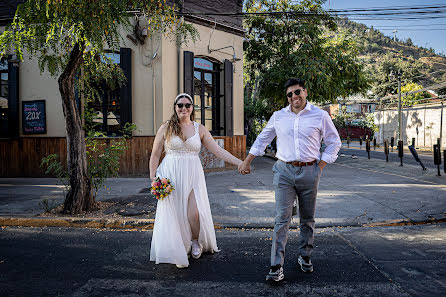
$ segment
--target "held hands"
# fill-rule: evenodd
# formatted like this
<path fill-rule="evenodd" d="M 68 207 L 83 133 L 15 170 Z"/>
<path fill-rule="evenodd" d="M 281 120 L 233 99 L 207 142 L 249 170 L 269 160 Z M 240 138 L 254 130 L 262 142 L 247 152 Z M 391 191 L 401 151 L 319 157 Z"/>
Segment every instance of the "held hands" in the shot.
<path fill-rule="evenodd" d="M 251 171 L 250 163 L 245 160 L 245 161 L 238 166 L 238 170 L 240 174 L 245 175 L 250 173 Z"/>
<path fill-rule="evenodd" d="M 324 168 L 327 164 L 325 161 L 321 160 L 318 164 L 319 167 L 321 171 L 322 172 Z"/>

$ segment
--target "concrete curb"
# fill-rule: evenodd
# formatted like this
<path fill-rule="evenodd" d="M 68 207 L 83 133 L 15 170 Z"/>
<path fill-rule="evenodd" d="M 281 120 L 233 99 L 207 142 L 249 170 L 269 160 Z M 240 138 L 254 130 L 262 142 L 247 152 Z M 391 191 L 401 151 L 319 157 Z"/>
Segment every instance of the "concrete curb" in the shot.
<path fill-rule="evenodd" d="M 114 229 L 153 230 L 154 223 L 154 219 L 112 219 L 90 218 L 60 217 L 56 218 L 40 217 L 33 218 L 13 217 L 0 217 L 0 227 L 53 227 L 76 228 Z M 429 224 L 446 223 L 446 218 L 434 218 L 427 220 L 418 221 L 410 220 L 396 220 L 377 222 L 365 224 L 316 224 L 317 229 L 340 227 L 385 227 Z M 214 229 L 272 229 L 274 225 L 248 224 L 214 224 Z M 292 227 L 299 227 L 297 225 Z"/>
<path fill-rule="evenodd" d="M 57 218 L 42 218 L 4 217 L 0 217 L 0 226 L 3 227 L 9 226 L 36 227 L 61 227 L 84 228 L 91 228 L 126 229 L 132 229 L 149 230 L 153 229 L 154 219 L 133 219 L 129 220 L 125 219 L 114 219 L 92 218 L 59 217 Z"/>

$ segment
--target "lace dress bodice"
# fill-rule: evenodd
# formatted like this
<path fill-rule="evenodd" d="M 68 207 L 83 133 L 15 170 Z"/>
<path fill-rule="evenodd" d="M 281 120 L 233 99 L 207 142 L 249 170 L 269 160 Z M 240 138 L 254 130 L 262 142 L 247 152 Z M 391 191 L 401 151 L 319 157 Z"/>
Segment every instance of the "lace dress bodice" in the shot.
<path fill-rule="evenodd" d="M 200 151 L 201 147 L 201 140 L 199 136 L 199 124 L 196 122 L 194 122 L 195 134 L 184 141 L 178 136 L 173 134 L 169 142 L 165 141 L 164 145 L 165 149 L 167 155 L 198 155 Z"/>

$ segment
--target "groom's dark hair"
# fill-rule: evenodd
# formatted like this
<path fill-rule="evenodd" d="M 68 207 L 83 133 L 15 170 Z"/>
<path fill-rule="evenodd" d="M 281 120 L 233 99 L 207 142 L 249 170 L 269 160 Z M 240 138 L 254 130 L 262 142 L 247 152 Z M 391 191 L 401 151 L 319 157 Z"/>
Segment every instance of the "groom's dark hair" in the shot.
<path fill-rule="evenodd" d="M 290 78 L 284 85 L 285 91 L 291 86 L 298 85 L 305 89 L 305 84 L 304 80 L 297 78 Z"/>

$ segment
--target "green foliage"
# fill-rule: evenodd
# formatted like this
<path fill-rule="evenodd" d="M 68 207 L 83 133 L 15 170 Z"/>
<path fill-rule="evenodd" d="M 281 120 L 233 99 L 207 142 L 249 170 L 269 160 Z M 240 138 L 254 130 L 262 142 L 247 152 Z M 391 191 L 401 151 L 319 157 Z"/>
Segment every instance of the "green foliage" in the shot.
<path fill-rule="evenodd" d="M 131 137 L 132 133 L 136 128 L 135 124 L 126 123 L 122 130 L 122 137 L 117 137 L 109 138 L 102 132 L 93 131 L 93 130 L 88 131 L 86 138 L 87 156 L 88 166 L 87 164 L 88 173 L 93 185 L 95 192 L 94 196 L 96 196 L 97 192 L 104 184 L 107 178 L 113 177 L 117 177 L 119 172 L 119 162 L 122 155 L 128 148 L 127 140 Z M 70 186 L 68 171 L 66 167 L 64 167 L 58 158 L 58 154 L 52 154 L 42 159 L 41 167 L 47 167 L 45 174 L 50 174 L 58 177 L 65 186 L 66 190 L 68 190 Z"/>
<path fill-rule="evenodd" d="M 354 126 L 358 126 L 358 127 L 371 129 L 372 131 L 377 132 L 379 129 L 379 127 L 375 124 L 374 119 L 374 115 L 372 114 L 368 114 L 364 116 L 354 121 L 356 122 L 352 125 Z"/>
<path fill-rule="evenodd" d="M 89 177 L 91 178 L 93 186 L 95 190 L 95 197 L 99 188 L 101 188 L 108 177 L 117 177 L 119 172 L 119 160 L 123 153 L 128 149 L 127 140 L 132 134 L 136 127 L 134 124 L 126 123 L 122 130 L 123 136 L 104 140 L 107 136 L 103 132 L 93 131 L 88 131 L 86 139 L 87 155 L 88 165 L 87 165 Z"/>
<path fill-rule="evenodd" d="M 341 113 L 338 113 L 333 120 L 333 122 L 335 126 L 337 129 L 344 128 L 347 126 L 347 123 L 345 115 Z"/>
<path fill-rule="evenodd" d="M 41 162 L 40 166 L 41 168 L 45 167 L 47 168 L 45 172 L 45 174 L 50 174 L 57 177 L 61 182 L 64 186 L 65 190 L 68 191 L 70 186 L 68 171 L 64 167 L 58 159 L 59 158 L 57 154 L 50 154 L 42 159 Z"/>
<path fill-rule="evenodd" d="M 265 100 L 261 100 L 261 99 L 253 101 L 249 103 L 248 102 L 249 99 L 245 96 L 244 113 L 245 117 L 247 120 L 249 128 L 247 132 L 247 144 L 248 146 L 252 145 L 255 140 L 257 136 L 265 126 L 267 122 L 268 118 L 265 117 L 270 113 L 270 108 Z"/>
<path fill-rule="evenodd" d="M 401 80 L 405 83 L 415 83 L 421 80 L 423 76 L 421 72 L 427 68 L 422 62 L 411 57 L 404 57 L 401 53 L 397 54 L 393 53 L 386 53 L 379 59 L 375 65 L 373 65 L 371 71 L 374 75 L 373 92 L 379 96 L 384 96 L 388 94 L 397 94 L 398 90 L 397 78 L 395 77 L 397 72 L 401 71 Z M 395 74 L 392 77 L 391 73 Z"/>
<path fill-rule="evenodd" d="M 131 21 L 133 16 L 145 21 L 145 27 L 148 31 L 148 36 L 158 37 L 163 34 L 181 42 L 198 39 L 198 32 L 192 25 L 181 22 L 176 16 L 175 6 L 168 5 L 165 0 L 105 0 L 101 1 L 87 0 L 28 0 L 18 6 L 13 21 L 0 36 L 0 56 L 16 53 L 18 59 L 23 60 L 25 49 L 29 56 L 37 56 L 40 72 L 47 70 L 52 76 L 57 76 L 67 67 L 70 56 L 75 45 L 79 46 L 82 52 L 82 59 L 80 67 L 83 71 L 77 75 L 79 85 L 77 89 L 83 92 L 82 97 L 93 100 L 98 97 L 96 85 L 99 79 L 103 79 L 112 87 L 125 83 L 124 76 L 119 66 L 113 63 L 102 63 L 108 59 L 104 54 L 108 51 L 119 51 L 120 43 L 123 39 L 121 35 L 122 30 L 133 30 Z"/>
<path fill-rule="evenodd" d="M 362 67 L 357 57 L 359 51 L 355 40 L 346 36 L 345 34 L 332 38 L 325 34 L 324 28 L 328 30 L 336 30 L 335 20 L 325 12 L 321 6 L 324 1 L 314 0 L 306 0 L 298 3 L 287 0 L 275 1 L 269 0 L 261 1 L 245 1 L 245 11 L 252 12 L 265 12 L 286 11 L 295 12 L 291 14 L 279 14 L 270 16 L 256 15 L 245 19 L 245 26 L 248 30 L 244 44 L 246 78 L 245 82 L 248 89 L 253 89 L 253 82 L 259 79 L 259 96 L 250 101 L 262 100 L 267 102 L 268 107 L 266 117 L 270 116 L 274 110 L 284 107 L 287 103 L 283 88 L 284 83 L 291 77 L 298 77 L 305 80 L 309 95 L 309 100 L 320 103 L 334 102 L 337 97 L 363 92 L 368 88 L 368 82 Z"/>
<path fill-rule="evenodd" d="M 38 204 L 41 209 L 45 212 L 49 212 L 56 207 L 57 207 L 56 201 L 57 200 L 53 199 L 50 200 L 46 198 L 41 200 L 43 201 L 38 203 Z"/>
<path fill-rule="evenodd" d="M 367 114 L 358 118 L 352 114 L 350 113 L 339 113 L 333 120 L 334 125 L 337 129 L 351 127 L 359 127 L 369 129 L 374 132 L 378 132 L 379 128 L 375 123 L 374 120 L 374 115 L 372 114 Z"/>
<path fill-rule="evenodd" d="M 35 0 L 28 0 L 18 6 L 13 21 L 0 36 L 0 58 L 14 53 L 18 59 L 23 60 L 25 50 L 30 57 L 38 57 L 38 64 L 41 72 L 47 70 L 52 76 L 58 76 L 65 117 L 73 115 L 73 118 L 66 118 L 68 135 L 68 141 L 80 132 L 82 128 L 93 131 L 89 124 L 92 116 L 77 110 L 74 100 L 76 88 L 86 111 L 89 110 L 89 104 L 99 98 L 98 86 L 104 81 L 112 88 L 122 85 L 125 80 L 121 69 L 113 63 L 107 61 L 105 54 L 108 51 L 117 52 L 123 39 L 121 32 L 133 30 L 132 17 L 147 23 L 144 27 L 148 32 L 148 36 L 167 36 L 179 42 L 194 40 L 199 36 L 193 25 L 182 22 L 176 17 L 175 7 L 162 0 Z M 94 138 L 102 135 L 92 132 L 87 132 L 88 160 L 88 176 L 92 178 L 95 189 L 103 183 L 106 177 L 117 174 L 119 157 L 125 149 L 125 140 L 111 140 L 112 144 L 104 147 L 95 144 Z M 51 157 L 45 162 L 56 175 L 66 171 L 57 165 L 57 158 Z M 77 158 L 87 161 L 84 151 L 81 147 L 69 147 L 69 154 L 83 154 Z M 80 170 L 70 170 L 84 173 L 85 168 L 81 168 L 85 162 L 71 162 L 70 167 Z M 89 184 L 85 179 L 75 180 L 72 177 L 71 182 L 81 184 L 80 188 L 88 188 Z M 65 208 L 71 212 L 77 212 L 81 209 L 72 209 L 72 199 L 67 198 Z M 90 200 L 90 191 L 84 191 L 88 197 L 73 197 L 80 200 Z M 85 127 L 81 126 L 77 113 L 84 117 Z M 89 208 L 92 203 L 78 203 L 84 207 Z"/>
<path fill-rule="evenodd" d="M 198 34 L 195 28 L 190 24 L 180 23 L 175 14 L 175 7 L 167 5 L 165 0 L 104 0 L 100 1 L 88 0 L 29 0 L 19 5 L 12 23 L 0 36 L 0 54 L 4 55 L 10 51 L 16 53 L 19 59 L 23 59 L 24 48 L 32 56 L 38 56 L 41 70 L 47 69 L 53 75 L 58 74 L 67 64 L 69 55 L 75 44 L 80 44 L 84 54 L 91 52 L 94 57 L 97 53 L 102 53 L 107 49 L 118 50 L 121 39 L 120 30 L 121 26 L 129 30 L 131 24 L 131 16 L 127 11 L 137 11 L 137 15 L 145 17 L 149 34 L 172 33 L 168 35 L 179 40 L 196 39 Z"/>
<path fill-rule="evenodd" d="M 405 106 L 411 106 L 417 104 L 424 103 L 426 103 L 419 100 L 432 97 L 426 92 L 420 92 L 418 93 L 406 95 L 401 97 L 402 105 Z M 419 90 L 423 88 L 424 87 L 420 85 L 415 83 L 409 83 L 401 87 L 401 91 L 402 95 L 407 92 Z"/>

